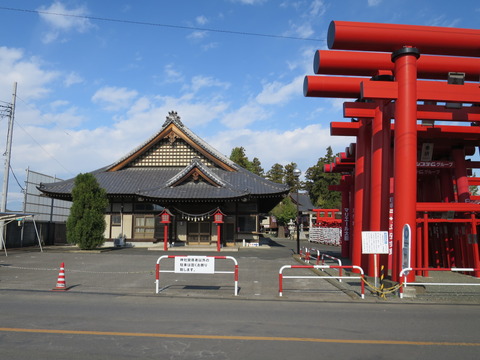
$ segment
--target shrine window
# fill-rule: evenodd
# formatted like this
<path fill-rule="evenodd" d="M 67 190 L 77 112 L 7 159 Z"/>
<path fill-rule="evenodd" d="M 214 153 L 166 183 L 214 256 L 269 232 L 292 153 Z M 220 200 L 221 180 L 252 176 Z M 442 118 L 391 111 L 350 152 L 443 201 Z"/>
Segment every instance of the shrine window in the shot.
<path fill-rule="evenodd" d="M 153 215 L 136 215 L 135 218 L 134 234 L 134 238 L 139 239 L 150 239 L 154 237 L 155 231 L 155 219 Z"/>

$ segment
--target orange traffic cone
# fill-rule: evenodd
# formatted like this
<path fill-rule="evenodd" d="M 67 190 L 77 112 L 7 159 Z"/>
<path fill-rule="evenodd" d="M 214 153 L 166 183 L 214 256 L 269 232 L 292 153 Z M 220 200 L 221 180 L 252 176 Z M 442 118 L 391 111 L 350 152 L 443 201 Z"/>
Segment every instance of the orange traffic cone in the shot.
<path fill-rule="evenodd" d="M 60 266 L 60 270 L 56 286 L 53 290 L 56 291 L 65 291 L 67 290 L 66 285 L 65 277 L 64 262 L 62 262 Z"/>

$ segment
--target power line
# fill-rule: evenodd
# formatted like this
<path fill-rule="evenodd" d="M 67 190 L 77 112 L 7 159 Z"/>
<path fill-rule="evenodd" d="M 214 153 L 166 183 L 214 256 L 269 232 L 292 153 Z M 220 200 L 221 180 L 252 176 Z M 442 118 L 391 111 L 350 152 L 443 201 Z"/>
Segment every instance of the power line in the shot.
<path fill-rule="evenodd" d="M 71 171 L 65 167 L 62 163 L 46 150 L 30 133 L 28 133 L 24 127 L 17 121 L 16 123 L 24 133 L 30 137 L 43 151 L 66 171 L 72 175 L 73 175 L 72 171 Z"/>
<path fill-rule="evenodd" d="M 282 35 L 266 34 L 262 33 L 246 32 L 229 30 L 197 27 L 168 24 L 156 23 L 140 21 L 92 16 L 61 13 L 39 10 L 25 9 L 6 7 L 0 7 L 0 10 L 4 10 L 18 12 L 32 13 L 76 18 L 85 19 L 96 21 L 111 22 L 147 26 L 160 27 L 178 29 L 202 31 L 220 33 L 248 36 L 250 36 L 285 39 L 320 42 L 326 42 L 325 39 L 299 37 Z"/>
<path fill-rule="evenodd" d="M 9 165 L 10 169 L 10 170 L 14 178 L 15 179 L 17 184 L 20 188 L 23 193 L 25 190 L 20 183 L 15 173 L 14 172 L 12 167 L 10 166 Z"/>
<path fill-rule="evenodd" d="M 20 124 L 18 120 L 17 119 L 17 124 L 24 132 L 27 135 L 52 159 L 60 165 L 64 170 L 73 175 L 72 171 L 68 169 L 57 159 L 44 148 L 31 134 L 27 132 L 25 128 Z M 34 109 L 34 107 L 32 106 L 16 94 L 16 98 L 21 101 L 28 107 L 32 109 Z"/>

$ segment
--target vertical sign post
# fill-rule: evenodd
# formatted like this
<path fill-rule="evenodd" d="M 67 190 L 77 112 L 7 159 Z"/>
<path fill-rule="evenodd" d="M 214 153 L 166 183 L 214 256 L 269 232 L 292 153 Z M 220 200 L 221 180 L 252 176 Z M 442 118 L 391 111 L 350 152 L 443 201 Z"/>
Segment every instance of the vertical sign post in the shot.
<path fill-rule="evenodd" d="M 411 228 L 409 224 L 405 224 L 403 228 L 402 249 L 402 269 L 409 268 L 411 267 Z"/>

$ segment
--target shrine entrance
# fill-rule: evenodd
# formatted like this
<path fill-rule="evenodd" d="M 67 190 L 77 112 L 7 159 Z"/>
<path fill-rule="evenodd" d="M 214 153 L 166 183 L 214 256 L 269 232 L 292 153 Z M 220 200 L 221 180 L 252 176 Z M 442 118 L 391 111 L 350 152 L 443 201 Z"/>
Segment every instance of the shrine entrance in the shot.
<path fill-rule="evenodd" d="M 187 245 L 210 245 L 211 239 L 211 222 L 187 222 Z"/>

